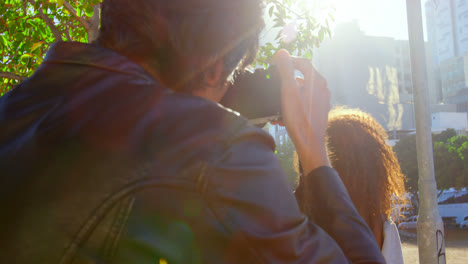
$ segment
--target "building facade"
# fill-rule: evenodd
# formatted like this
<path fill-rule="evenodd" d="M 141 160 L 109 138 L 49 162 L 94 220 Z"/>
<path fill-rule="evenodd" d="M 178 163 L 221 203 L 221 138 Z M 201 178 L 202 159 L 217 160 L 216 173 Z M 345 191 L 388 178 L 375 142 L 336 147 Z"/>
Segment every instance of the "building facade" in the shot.
<path fill-rule="evenodd" d="M 387 37 L 368 36 L 360 30 L 357 21 L 336 26 L 335 34 L 332 39 L 328 39 L 322 43 L 321 47 L 315 54 L 315 59 L 314 63 L 327 80 L 329 88 L 332 94 L 332 104 L 348 106 L 352 108 L 359 108 L 373 115 L 386 130 L 410 130 L 415 128 L 413 106 L 413 88 L 409 44 L 408 40 L 397 40 Z M 431 104 L 435 105 L 440 103 L 440 80 L 431 72 L 436 70 L 432 67 L 428 67 L 428 84 Z M 432 59 L 432 54 L 428 53 L 428 59 Z"/>
<path fill-rule="evenodd" d="M 427 36 L 431 47 L 432 60 L 429 61 L 428 66 L 434 68 L 433 75 L 439 75 L 440 80 L 441 92 L 440 100 L 446 103 L 456 104 L 458 112 L 468 112 L 468 0 L 448 0 L 438 1 L 428 0 L 425 5 L 426 13 Z"/>
<path fill-rule="evenodd" d="M 447 129 L 451 128 L 456 130 L 458 135 L 466 135 L 468 132 L 468 114 L 460 112 L 440 112 L 436 113 L 433 113 L 431 117 L 432 117 L 432 132 L 441 132 Z"/>

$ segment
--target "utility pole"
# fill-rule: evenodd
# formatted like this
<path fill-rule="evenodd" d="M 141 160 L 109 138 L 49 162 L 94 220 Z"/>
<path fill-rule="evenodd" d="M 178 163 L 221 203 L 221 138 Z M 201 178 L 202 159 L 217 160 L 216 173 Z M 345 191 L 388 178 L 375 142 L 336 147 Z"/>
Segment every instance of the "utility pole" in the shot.
<path fill-rule="evenodd" d="M 419 263 L 424 264 L 445 264 L 445 243 L 443 223 L 440 216 L 437 200 L 437 191 L 434 173 L 434 169 L 429 102 L 427 86 L 427 78 L 424 41 L 423 34 L 421 4 L 420 0 L 406 0 L 411 62 L 412 77 L 413 85 L 414 107 L 416 119 L 416 130 L 417 154 L 419 173 L 419 214 L 417 228 L 417 234 L 419 254 Z"/>

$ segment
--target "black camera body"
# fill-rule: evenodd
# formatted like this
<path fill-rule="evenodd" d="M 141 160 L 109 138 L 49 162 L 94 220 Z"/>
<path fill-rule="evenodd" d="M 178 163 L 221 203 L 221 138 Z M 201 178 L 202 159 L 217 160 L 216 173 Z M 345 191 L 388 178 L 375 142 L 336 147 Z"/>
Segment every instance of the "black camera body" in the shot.
<path fill-rule="evenodd" d="M 223 98 L 220 103 L 224 106 L 238 112 L 243 116 L 250 120 L 253 124 L 258 125 L 264 124 L 270 121 L 276 121 L 281 120 L 281 80 L 279 72 L 276 66 L 272 66 L 267 69 L 257 69 L 253 72 L 249 71 L 245 71 L 234 76 L 234 81 Z"/>

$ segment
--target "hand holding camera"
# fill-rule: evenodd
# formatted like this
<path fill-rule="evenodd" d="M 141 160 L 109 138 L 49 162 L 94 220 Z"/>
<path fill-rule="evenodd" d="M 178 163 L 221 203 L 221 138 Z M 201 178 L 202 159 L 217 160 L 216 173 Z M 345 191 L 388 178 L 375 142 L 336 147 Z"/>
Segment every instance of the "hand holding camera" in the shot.
<path fill-rule="evenodd" d="M 281 50 L 274 56 L 274 65 L 267 70 L 258 69 L 253 72 L 247 72 L 235 77 L 234 84 L 228 91 L 221 101 L 222 105 L 237 111 L 256 125 L 274 121 L 280 121 L 285 125 L 298 153 L 305 174 L 321 166 L 329 166 L 325 143 L 325 135 L 330 107 L 330 93 L 325 79 L 317 72 L 308 59 L 304 58 L 291 57 L 287 51 Z M 303 73 L 304 79 L 295 77 L 295 69 Z"/>
<path fill-rule="evenodd" d="M 315 70 L 310 61 L 304 58 L 295 58 L 290 56 L 288 52 L 284 50 L 280 50 L 274 57 L 274 62 L 277 66 L 281 77 L 281 97 L 282 119 L 295 146 L 303 168 L 304 175 L 321 166 L 330 166 L 327 155 L 325 144 L 325 136 L 328 118 L 328 113 L 330 109 L 330 93 L 327 87 L 326 80 Z M 297 68 L 304 75 L 304 79 L 295 78 L 294 72 Z"/>

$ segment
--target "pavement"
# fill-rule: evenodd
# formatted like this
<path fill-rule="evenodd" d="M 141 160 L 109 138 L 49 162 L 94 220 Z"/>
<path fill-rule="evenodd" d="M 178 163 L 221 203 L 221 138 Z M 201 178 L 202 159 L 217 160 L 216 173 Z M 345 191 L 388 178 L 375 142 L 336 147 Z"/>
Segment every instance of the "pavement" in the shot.
<path fill-rule="evenodd" d="M 454 228 L 448 228 L 445 235 L 446 237 L 446 263 L 451 264 L 468 264 L 468 230 L 464 229 Z M 406 264 L 418 264 L 419 260 L 417 240 L 416 230 L 400 230 L 400 237 L 402 244 L 402 248 L 404 260 Z"/>

